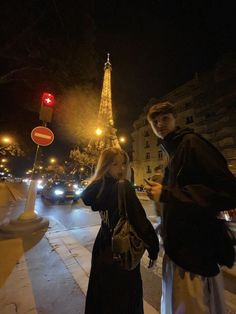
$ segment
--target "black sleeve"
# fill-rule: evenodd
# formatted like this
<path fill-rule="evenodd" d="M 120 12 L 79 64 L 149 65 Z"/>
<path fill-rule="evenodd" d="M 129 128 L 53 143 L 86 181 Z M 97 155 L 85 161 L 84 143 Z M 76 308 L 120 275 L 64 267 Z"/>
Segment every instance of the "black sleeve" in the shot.
<path fill-rule="evenodd" d="M 197 136 L 193 136 L 186 146 L 185 157 L 183 162 L 191 166 L 187 169 L 191 174 L 193 167 L 200 173 L 202 178 L 201 182 L 193 184 L 187 184 L 181 187 L 180 186 L 164 187 L 160 199 L 161 202 L 168 202 L 170 201 L 177 202 L 185 207 L 189 204 L 188 208 L 192 210 L 201 208 L 204 209 L 208 209 L 214 212 L 232 209 L 236 207 L 236 179 L 228 169 L 226 161 L 217 149 L 205 140 Z"/>
<path fill-rule="evenodd" d="M 81 197 L 85 205 L 90 206 L 91 206 L 92 210 L 98 210 L 96 206 L 96 202 L 100 189 L 101 191 L 102 185 L 102 181 L 100 180 L 101 181 L 94 182 L 88 185 L 83 192 L 82 191 Z"/>
<path fill-rule="evenodd" d="M 140 238 L 147 244 L 147 248 L 150 258 L 154 260 L 156 259 L 159 251 L 159 243 L 158 238 L 152 225 L 148 219 L 147 220 L 146 214 L 130 182 L 126 180 L 125 183 L 125 191 L 127 211 L 128 216 L 130 223 L 134 228 Z"/>

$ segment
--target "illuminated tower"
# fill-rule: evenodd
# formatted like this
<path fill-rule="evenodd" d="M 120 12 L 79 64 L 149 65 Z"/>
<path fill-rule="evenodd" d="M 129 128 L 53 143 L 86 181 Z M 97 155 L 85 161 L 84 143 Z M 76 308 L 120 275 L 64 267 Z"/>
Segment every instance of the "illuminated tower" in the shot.
<path fill-rule="evenodd" d="M 109 54 L 107 54 L 107 60 L 105 64 L 104 71 L 104 77 L 100 104 L 97 122 L 96 129 L 96 138 L 94 138 L 90 141 L 89 148 L 94 148 L 100 151 L 108 147 L 120 147 L 118 139 L 116 133 L 117 130 L 114 128 L 114 124 L 112 110 L 111 82 L 111 73 L 112 67 L 109 58 Z"/>

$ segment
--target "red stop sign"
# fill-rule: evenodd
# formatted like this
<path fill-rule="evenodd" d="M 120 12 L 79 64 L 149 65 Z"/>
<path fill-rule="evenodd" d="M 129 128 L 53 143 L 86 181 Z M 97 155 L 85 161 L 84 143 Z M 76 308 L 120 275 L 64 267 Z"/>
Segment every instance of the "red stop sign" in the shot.
<path fill-rule="evenodd" d="M 41 146 L 47 146 L 49 145 L 53 142 L 54 138 L 54 134 L 53 133 L 49 128 L 41 126 L 37 126 L 39 127 L 36 127 L 32 130 L 31 135 L 32 140 L 37 144 Z"/>

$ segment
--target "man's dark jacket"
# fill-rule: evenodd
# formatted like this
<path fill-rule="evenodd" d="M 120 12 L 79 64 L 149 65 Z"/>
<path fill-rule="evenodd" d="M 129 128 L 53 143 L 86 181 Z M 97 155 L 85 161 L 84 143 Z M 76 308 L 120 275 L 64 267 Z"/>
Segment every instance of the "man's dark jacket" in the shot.
<path fill-rule="evenodd" d="M 216 218 L 220 211 L 232 209 L 236 207 L 236 179 L 228 169 L 226 160 L 216 148 L 206 140 L 189 129 L 182 129 L 178 128 L 173 132 L 169 133 L 162 142 L 163 149 L 169 154 L 169 162 L 165 172 L 162 195 L 160 200 L 163 206 L 163 236 L 165 252 L 171 259 L 171 260 L 184 269 L 193 273 L 209 277 L 214 276 L 219 272 L 218 262 L 216 254 L 217 240 L 214 228 Z"/>

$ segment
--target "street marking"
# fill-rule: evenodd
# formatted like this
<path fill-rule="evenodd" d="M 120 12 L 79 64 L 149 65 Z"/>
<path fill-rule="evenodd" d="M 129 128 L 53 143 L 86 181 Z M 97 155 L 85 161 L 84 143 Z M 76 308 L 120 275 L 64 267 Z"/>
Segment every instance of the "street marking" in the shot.
<path fill-rule="evenodd" d="M 51 139 L 52 137 L 52 136 L 40 133 L 36 132 L 35 132 L 34 136 L 41 138 L 47 139 Z"/>
<path fill-rule="evenodd" d="M 12 185 L 9 183 L 6 184 L 6 185 L 11 194 L 16 201 L 18 200 L 21 201 L 25 199 L 25 196 L 20 192 Z"/>
<path fill-rule="evenodd" d="M 91 261 L 91 252 L 87 249 L 85 247 L 88 243 L 81 243 L 74 237 L 73 232 L 74 228 L 69 231 L 58 232 L 56 233 L 51 231 L 47 233 L 47 237 L 49 242 L 52 246 L 56 245 L 55 249 L 61 257 L 77 283 L 80 287 L 84 294 L 86 295 L 88 283 Z M 232 314 L 236 314 L 236 303 L 235 294 L 230 293 L 229 291 L 225 290 L 225 299 L 228 313 Z M 153 268 L 149 270 L 155 275 L 161 278 L 162 276 L 162 263 L 164 251 L 161 249 L 158 255 L 158 258 Z M 93 238 L 89 243 L 94 242 L 94 238 L 96 236 L 94 232 L 96 228 L 100 228 L 100 225 L 92 226 L 87 226 L 83 228 L 79 228 L 80 230 L 85 229 L 91 230 L 88 235 Z M 157 314 L 158 313 L 154 308 L 153 310 L 157 312 L 152 312 L 152 308 L 150 304 L 146 303 L 144 299 L 144 303 L 145 313 L 149 314 L 153 313 Z M 146 251 L 141 261 L 141 265 L 146 268 L 147 268 L 149 261 L 148 254 Z M 87 238 L 85 235 L 81 238 Z"/>
<path fill-rule="evenodd" d="M 73 237 L 72 231 L 53 232 L 51 231 L 46 233 L 46 236 L 50 244 L 55 250 L 61 258 L 76 282 L 85 296 L 86 296 L 88 285 L 91 266 L 91 252 L 81 244 L 78 240 Z M 144 306 L 145 314 L 159 314 L 159 312 L 144 300 Z"/>

